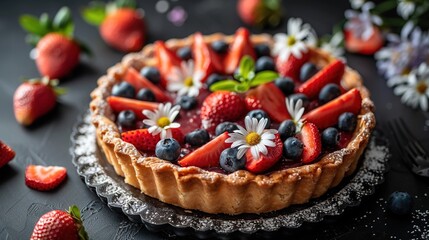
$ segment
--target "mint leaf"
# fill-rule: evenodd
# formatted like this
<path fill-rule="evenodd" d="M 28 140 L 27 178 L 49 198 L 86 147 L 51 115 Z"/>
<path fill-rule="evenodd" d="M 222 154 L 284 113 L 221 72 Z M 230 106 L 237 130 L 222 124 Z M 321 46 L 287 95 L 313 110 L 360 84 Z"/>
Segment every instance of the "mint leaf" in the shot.
<path fill-rule="evenodd" d="M 232 80 L 224 80 L 213 84 L 210 88 L 210 91 L 214 92 L 215 91 L 222 90 L 231 91 L 235 91 L 236 87 L 237 86 L 241 84 L 236 81 Z"/>
<path fill-rule="evenodd" d="M 254 76 L 254 61 L 250 56 L 246 55 L 240 60 L 239 71 L 239 75 L 241 75 L 244 79 L 249 80 L 251 80 Z"/>
<path fill-rule="evenodd" d="M 98 26 L 102 23 L 106 16 L 106 7 L 104 4 L 100 3 L 95 3 L 91 6 L 83 9 L 82 14 L 83 19 L 88 23 L 93 25 Z"/>
<path fill-rule="evenodd" d="M 44 35 L 48 32 L 46 28 L 44 28 L 37 18 L 31 15 L 22 15 L 19 20 L 21 27 L 28 32 L 39 36 L 43 36 Z"/>
<path fill-rule="evenodd" d="M 256 86 L 270 82 L 274 81 L 279 76 L 277 72 L 271 71 L 263 71 L 256 74 L 256 75 L 250 83 L 251 88 L 252 87 Z"/>
<path fill-rule="evenodd" d="M 71 12 L 69 8 L 67 7 L 62 7 L 57 13 L 53 21 L 53 26 L 55 30 L 60 30 L 64 28 L 70 24 L 72 20 L 71 16 Z"/>

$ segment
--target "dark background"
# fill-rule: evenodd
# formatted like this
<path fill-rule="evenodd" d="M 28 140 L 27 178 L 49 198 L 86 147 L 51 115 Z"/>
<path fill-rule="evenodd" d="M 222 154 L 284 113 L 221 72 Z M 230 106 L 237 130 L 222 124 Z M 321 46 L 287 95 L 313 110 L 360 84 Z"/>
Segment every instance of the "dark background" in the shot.
<path fill-rule="evenodd" d="M 28 239 L 38 218 L 44 213 L 53 209 L 65 209 L 72 204 L 78 205 L 83 212 L 84 225 L 92 239 L 156 239 L 167 238 L 167 234 L 150 232 L 142 225 L 130 223 L 125 216 L 111 211 L 93 192 L 89 191 L 76 172 L 69 153 L 71 130 L 79 116 L 87 110 L 90 99 L 89 94 L 96 85 L 96 81 L 109 67 L 120 61 L 124 54 L 110 48 L 102 41 L 96 28 L 85 23 L 80 16 L 79 11 L 89 1 L 18 0 L 14 1 L 0 1 L 0 139 L 11 145 L 17 152 L 16 158 L 7 166 L 0 169 L 0 239 Z M 24 78 L 39 77 L 34 61 L 29 58 L 30 46 L 25 43 L 25 33 L 18 24 L 18 17 L 22 14 L 27 13 L 39 16 L 43 11 L 53 15 L 63 5 L 71 7 L 76 26 L 74 36 L 89 45 L 95 55 L 91 58 L 83 58 L 73 75 L 61 81 L 61 86 L 67 88 L 68 93 L 59 99 L 59 104 L 53 112 L 31 127 L 22 127 L 14 119 L 12 104 L 13 93 Z M 375 194 L 364 199 L 360 206 L 348 209 L 345 214 L 333 222 L 313 224 L 310 231 L 298 231 L 295 237 L 313 239 L 379 239 L 395 237 L 399 239 L 429 239 L 427 221 L 429 204 L 428 189 L 429 185 L 427 179 L 418 178 L 410 173 L 398 156 L 397 150 L 393 149 L 390 170 L 386 175 L 385 182 L 377 188 Z M 175 26 L 167 20 L 166 14 L 155 12 L 155 1 L 141 0 L 137 3 L 145 10 L 148 29 L 148 43 L 158 39 L 179 38 L 187 36 L 197 31 L 207 34 L 218 32 L 232 34 L 242 24 L 236 14 L 235 6 L 236 1 L 227 0 L 183 1 L 169 1 L 171 6 L 182 5 L 190 16 L 182 27 Z M 360 72 L 372 94 L 372 98 L 377 108 L 378 128 L 382 129 L 388 120 L 398 117 L 404 118 L 409 124 L 415 134 L 425 147 L 429 149 L 429 114 L 405 107 L 386 85 L 384 80 L 378 75 L 372 58 L 358 55 L 347 55 L 348 64 Z M 312 25 L 320 36 L 330 32 L 333 25 L 343 19 L 345 9 L 349 8 L 349 1 L 291 1 L 283 0 L 283 6 L 286 17 L 299 17 Z M 24 183 L 24 171 L 27 164 L 58 165 L 68 168 L 68 180 L 53 192 L 39 192 L 27 188 Z M 407 191 L 412 194 L 415 204 L 412 215 L 404 217 L 393 216 L 386 211 L 386 200 L 392 191 Z M 280 28 L 265 31 L 271 33 L 286 31 L 285 22 Z M 257 34 L 259 30 L 251 28 Z"/>

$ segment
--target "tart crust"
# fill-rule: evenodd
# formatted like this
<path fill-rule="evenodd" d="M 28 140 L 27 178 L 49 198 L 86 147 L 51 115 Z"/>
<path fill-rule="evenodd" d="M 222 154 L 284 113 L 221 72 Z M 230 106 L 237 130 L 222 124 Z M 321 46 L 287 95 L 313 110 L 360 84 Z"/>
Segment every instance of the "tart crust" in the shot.
<path fill-rule="evenodd" d="M 207 171 L 197 167 L 182 167 L 154 157 L 145 157 L 131 144 L 121 140 L 119 130 L 114 122 L 115 116 L 106 101 L 114 84 L 120 81 L 127 68 L 132 67 L 138 70 L 147 65 L 156 65 L 156 60 L 153 56 L 153 45 L 148 45 L 140 52 L 126 55 L 121 62 L 108 69 L 107 74 L 98 79 L 98 86 L 91 94 L 92 100 L 90 104 L 92 121 L 96 129 L 96 138 L 109 163 L 113 166 L 117 174 L 125 177 L 125 182 L 139 189 L 145 194 L 164 202 L 188 209 L 198 210 L 209 213 L 221 213 L 233 215 L 244 213 L 261 213 L 273 211 L 285 208 L 293 204 L 300 204 L 308 202 L 312 198 L 317 198 L 339 184 L 345 176 L 352 174 L 356 170 L 360 157 L 367 145 L 372 131 L 376 123 L 373 112 L 375 107 L 369 97 L 369 92 L 363 85 L 360 75 L 355 71 L 347 67 L 341 84 L 345 89 L 358 88 L 363 98 L 361 111 L 358 117 L 358 124 L 352 138 L 347 147 L 324 155 L 320 160 L 314 163 L 275 171 L 266 174 L 256 175 L 244 170 L 240 170 L 228 175 L 220 173 Z M 311 56 L 310 61 L 321 67 L 333 61 L 333 57 L 319 49 L 310 49 Z M 192 36 L 184 39 L 173 39 L 166 42 L 168 47 L 175 49 L 192 44 Z M 251 40 L 254 44 L 263 43 L 272 45 L 273 39 L 269 34 L 251 35 Z M 207 43 L 220 39 L 231 43 L 232 37 L 217 33 L 203 37 Z"/>

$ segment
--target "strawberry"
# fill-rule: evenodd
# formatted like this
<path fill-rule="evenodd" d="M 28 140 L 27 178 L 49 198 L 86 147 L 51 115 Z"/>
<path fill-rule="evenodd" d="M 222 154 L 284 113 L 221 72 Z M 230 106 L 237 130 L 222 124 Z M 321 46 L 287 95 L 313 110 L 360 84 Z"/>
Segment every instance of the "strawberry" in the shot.
<path fill-rule="evenodd" d="M 301 52 L 302 55 L 301 58 L 297 58 L 292 53 L 286 61 L 281 61 L 280 58 L 276 58 L 276 67 L 278 71 L 281 76 L 288 77 L 292 78 L 295 82 L 299 82 L 300 69 L 309 59 L 309 54 L 310 53 L 306 52 L 307 53 Z"/>
<path fill-rule="evenodd" d="M 296 137 L 302 142 L 304 146 L 301 158 L 302 163 L 310 163 L 314 161 L 320 154 L 322 149 L 321 137 L 318 129 L 316 125 L 310 122 L 306 122 L 299 133 L 298 133 Z"/>
<path fill-rule="evenodd" d="M 200 119 L 201 117 L 203 127 L 209 131 L 209 132 L 213 132 L 217 125 L 223 122 L 228 121 L 234 121 L 238 119 L 243 116 L 245 110 L 245 106 L 243 101 L 241 97 L 235 92 L 222 91 L 217 91 L 210 94 L 204 101 L 201 108 Z"/>
<path fill-rule="evenodd" d="M 173 72 L 173 68 L 176 67 L 180 68 L 181 64 L 181 61 L 179 57 L 172 50 L 167 47 L 163 41 L 156 41 L 154 44 L 154 54 L 157 60 L 157 65 L 159 70 L 161 74 L 161 85 L 165 88 L 167 84 L 167 80 L 170 74 L 175 74 L 171 72 Z"/>
<path fill-rule="evenodd" d="M 148 130 L 149 129 L 135 129 L 137 130 L 133 130 L 121 133 L 121 138 L 126 142 L 133 144 L 138 150 L 143 151 L 154 151 L 157 143 L 160 141 L 160 134 L 154 135 L 150 134 Z M 180 130 L 181 129 L 175 128 L 171 128 L 173 138 L 177 140 L 179 143 L 183 143 L 184 139 L 184 136 Z"/>
<path fill-rule="evenodd" d="M 268 113 L 269 116 L 276 122 L 282 122 L 283 120 L 290 119 L 290 116 L 286 108 L 285 99 L 283 94 L 280 89 L 275 86 L 274 83 L 268 83 L 259 86 L 253 89 L 249 90 L 246 94 L 245 100 L 246 108 L 249 111 L 256 109 L 261 109 Z"/>
<path fill-rule="evenodd" d="M 345 47 L 347 51 L 366 55 L 371 55 L 378 51 L 384 44 L 384 39 L 382 34 L 378 27 L 373 26 L 373 32 L 371 36 L 367 39 L 363 39 L 358 37 L 350 30 L 345 29 L 344 31 L 345 43 Z"/>
<path fill-rule="evenodd" d="M 192 49 L 195 63 L 194 68 L 194 75 L 201 76 L 201 81 L 204 83 L 208 76 L 210 76 L 214 72 L 218 72 L 223 70 L 223 68 L 219 56 L 213 52 L 212 48 L 208 46 L 205 42 L 202 33 L 194 33 L 194 42 L 192 46 Z"/>
<path fill-rule="evenodd" d="M 229 50 L 224 60 L 224 70 L 226 74 L 233 74 L 236 69 L 239 65 L 240 61 L 244 55 L 248 55 L 254 59 L 256 59 L 256 55 L 254 50 L 253 45 L 250 39 L 250 34 L 248 30 L 244 28 L 239 28 L 236 32 L 234 36 L 233 41 L 231 42 Z"/>
<path fill-rule="evenodd" d="M 338 122 L 338 118 L 341 114 L 345 112 L 349 112 L 353 113 L 357 115 L 360 111 L 362 102 L 362 98 L 358 89 L 355 88 L 350 90 L 344 94 L 329 102 L 309 112 L 303 116 L 304 120 L 314 123 L 320 129 L 324 129 L 336 125 Z"/>
<path fill-rule="evenodd" d="M 5 142 L 0 141 L 0 168 L 4 166 L 9 162 L 15 157 L 15 152 L 11 147 L 4 143 Z"/>
<path fill-rule="evenodd" d="M 15 117 L 18 122 L 23 125 L 26 126 L 30 125 L 39 118 L 49 112 L 55 107 L 57 98 L 56 93 L 60 94 L 60 89 L 55 87 L 57 81 L 51 81 L 46 78 L 42 79 L 43 80 L 33 79 L 28 81 L 21 84 L 16 90 L 14 94 L 13 101 Z"/>
<path fill-rule="evenodd" d="M 150 90 L 154 93 L 155 97 L 158 102 L 164 102 L 171 101 L 170 97 L 163 92 L 160 88 L 155 85 L 143 76 L 137 71 L 133 68 L 128 68 L 123 78 L 123 80 L 131 84 L 136 90 L 136 92 L 141 89 L 146 88 Z"/>
<path fill-rule="evenodd" d="M 48 191 L 54 189 L 58 186 L 64 181 L 67 176 L 67 172 L 66 168 L 57 166 L 48 166 L 34 165 L 30 165 L 26 167 L 25 176 L 25 182 L 27 186 L 33 189 L 40 191 Z"/>
<path fill-rule="evenodd" d="M 128 8 L 121 8 L 108 14 L 102 22 L 99 29 L 101 35 L 104 41 L 109 45 L 118 50 L 125 52 L 133 52 L 141 50 L 144 44 L 146 36 L 145 24 L 142 16 L 139 12 L 134 9 Z"/>
<path fill-rule="evenodd" d="M 276 27 L 280 23 L 281 19 L 281 6 L 279 0 L 270 1 L 264 0 L 239 0 L 237 4 L 237 11 L 239 16 L 243 22 L 251 26 L 266 27 L 264 26 Z"/>
<path fill-rule="evenodd" d="M 145 110 L 149 110 L 153 111 L 157 109 L 158 107 L 158 103 L 149 102 L 132 99 L 114 96 L 108 96 L 107 101 L 114 112 L 118 113 L 124 110 L 132 110 L 140 120 L 147 118 L 143 115 L 142 111 Z"/>
<path fill-rule="evenodd" d="M 326 66 L 321 70 L 314 75 L 308 80 L 304 83 L 298 87 L 297 91 L 304 94 L 311 99 L 317 98 L 320 91 L 326 84 L 331 83 L 339 84 L 343 76 L 345 68 L 345 64 L 340 60 L 335 60 Z"/>
<path fill-rule="evenodd" d="M 228 132 L 224 132 L 224 133 L 218 136 L 199 148 L 187 155 L 182 159 L 178 161 L 178 164 L 183 167 L 194 166 L 202 168 L 206 168 L 215 167 L 219 166 L 219 159 L 222 151 L 230 147 L 231 143 L 225 143 L 225 139 L 229 138 Z"/>
<path fill-rule="evenodd" d="M 68 211 L 56 210 L 51 211 L 42 215 L 38 221 L 35 226 L 32 234 L 29 240 L 44 240 L 48 239 L 53 240 L 84 240 L 89 239 L 82 222 L 80 212 L 77 206 L 72 205 Z"/>
<path fill-rule="evenodd" d="M 267 147 L 268 151 L 268 155 L 260 154 L 260 156 L 258 159 L 254 159 L 251 153 L 251 149 L 247 150 L 246 155 L 246 164 L 245 166 L 247 170 L 255 174 L 263 172 L 267 170 L 273 166 L 281 157 L 283 152 L 283 144 L 279 134 L 275 134 L 275 139 L 273 140 L 276 145 L 273 147 Z"/>

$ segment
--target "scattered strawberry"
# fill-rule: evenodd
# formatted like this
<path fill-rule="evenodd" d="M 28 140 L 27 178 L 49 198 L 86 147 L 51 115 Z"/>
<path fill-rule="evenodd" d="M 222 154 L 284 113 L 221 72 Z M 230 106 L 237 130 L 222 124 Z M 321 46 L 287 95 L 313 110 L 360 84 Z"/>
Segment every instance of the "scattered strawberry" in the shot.
<path fill-rule="evenodd" d="M 238 119 L 244 115 L 245 107 L 244 103 L 242 99 L 238 94 L 234 92 L 222 91 L 216 91 L 208 96 L 204 101 L 202 105 L 200 115 L 202 122 L 203 127 L 209 131 L 209 132 L 213 132 L 218 124 L 227 121 L 234 121 Z"/>
<path fill-rule="evenodd" d="M 360 111 L 362 102 L 362 98 L 359 90 L 355 88 L 350 90 L 346 93 L 327 103 L 309 112 L 303 116 L 304 120 L 314 123 L 320 129 L 324 129 L 336 125 L 338 122 L 338 118 L 342 113 L 346 112 L 350 112 L 357 115 Z"/>
<path fill-rule="evenodd" d="M 239 0 L 237 4 L 237 10 L 238 14 L 243 22 L 251 26 L 266 27 L 264 26 L 274 27 L 278 26 L 281 21 L 281 1 L 277 0 L 272 1 L 262 0 Z"/>
<path fill-rule="evenodd" d="M 28 81 L 21 84 L 16 90 L 14 94 L 13 100 L 15 117 L 18 122 L 23 125 L 26 126 L 30 125 L 39 118 L 44 115 L 51 111 L 56 105 L 57 94 L 63 94 L 62 89 L 55 87 L 57 81 L 47 79 L 47 78 L 40 79 L 32 79 Z"/>
<path fill-rule="evenodd" d="M 345 69 L 345 64 L 340 60 L 335 60 L 326 66 L 318 72 L 308 80 L 298 87 L 297 91 L 306 95 L 308 98 L 313 99 L 318 97 L 320 91 L 326 84 L 331 83 L 339 84 L 343 76 Z"/>
<path fill-rule="evenodd" d="M 143 115 L 142 111 L 145 110 L 149 110 L 153 111 L 157 109 L 158 107 L 158 103 L 142 101 L 138 100 L 120 97 L 114 96 L 108 96 L 107 101 L 114 112 L 118 113 L 124 110 L 132 110 L 140 120 L 147 118 Z"/>
<path fill-rule="evenodd" d="M 143 76 L 137 71 L 133 68 L 128 68 L 123 78 L 123 80 L 129 83 L 135 88 L 136 92 L 142 88 L 146 88 L 150 90 L 154 93 L 155 97 L 158 102 L 164 102 L 171 101 L 170 97 L 163 92 L 160 88 L 155 85 Z"/>
<path fill-rule="evenodd" d="M 296 82 L 300 82 L 300 70 L 303 65 L 309 60 L 309 53 L 307 52 L 308 53 L 301 52 L 302 55 L 301 58 L 297 58 L 292 53 L 286 61 L 282 61 L 278 58 L 276 58 L 276 67 L 280 75 L 280 76 L 293 78 L 292 79 Z"/>
<path fill-rule="evenodd" d="M 218 136 L 199 148 L 187 155 L 182 159 L 178 161 L 178 164 L 183 167 L 194 166 L 202 168 L 206 168 L 215 167 L 219 166 L 219 160 L 221 153 L 224 149 L 229 148 L 231 144 L 229 143 L 225 143 L 225 139 L 229 138 L 228 132 L 224 132 L 224 133 Z"/>
<path fill-rule="evenodd" d="M 250 34 L 248 30 L 244 28 L 239 28 L 236 32 L 234 36 L 233 41 L 231 42 L 229 50 L 224 60 L 224 70 L 226 74 L 233 74 L 236 69 L 239 65 L 240 61 L 244 55 L 248 55 L 254 59 L 256 59 L 256 55 L 254 50 L 253 45 L 250 39 Z"/>
<path fill-rule="evenodd" d="M 205 42 L 202 33 L 194 33 L 194 42 L 192 48 L 195 63 L 194 68 L 194 74 L 200 76 L 203 83 L 207 78 L 209 76 L 214 72 L 218 72 L 223 71 L 223 67 L 220 59 L 218 55 L 213 52 L 212 48 L 208 46 Z"/>
<path fill-rule="evenodd" d="M 32 234 L 30 240 L 47 240 L 45 239 L 54 240 L 84 240 L 89 239 L 82 222 L 80 212 L 77 206 L 72 205 L 68 211 L 56 210 L 51 211 L 42 215 L 38 221 L 35 226 Z"/>
<path fill-rule="evenodd" d="M 48 166 L 34 165 L 30 165 L 26 167 L 25 176 L 25 182 L 27 186 L 33 189 L 40 191 L 48 191 L 54 189 L 60 185 L 64 181 L 67 176 L 67 172 L 66 168 L 57 166 Z"/>
<path fill-rule="evenodd" d="M 249 90 L 246 94 L 245 100 L 246 108 L 249 111 L 257 109 L 261 109 L 268 113 L 269 116 L 276 122 L 282 122 L 283 120 L 290 119 L 290 116 L 286 108 L 285 99 L 283 94 L 280 89 L 276 87 L 274 83 L 268 83 L 259 86 L 253 89 Z"/>
<path fill-rule="evenodd" d="M 143 151 L 154 151 L 157 143 L 160 141 L 160 134 L 154 135 L 150 134 L 148 130 L 149 129 L 135 129 L 137 130 L 133 130 L 121 133 L 121 138 L 126 142 L 133 144 L 138 150 Z M 184 136 L 179 128 L 173 128 L 171 129 L 173 138 L 177 140 L 179 143 L 183 143 L 184 139 Z"/>
<path fill-rule="evenodd" d="M 316 125 L 310 122 L 306 122 L 299 133 L 298 133 L 296 137 L 304 144 L 303 153 L 302 151 L 301 161 L 304 163 L 310 163 L 314 161 L 320 154 L 322 149 L 321 137 L 318 129 Z"/>
<path fill-rule="evenodd" d="M 168 76 L 175 73 L 172 73 L 174 67 L 176 67 L 180 68 L 181 64 L 181 60 L 172 50 L 167 47 L 163 41 L 156 41 L 154 44 L 154 54 L 156 58 L 158 64 L 157 65 L 159 70 L 161 74 L 161 85 L 166 88 Z"/>
<path fill-rule="evenodd" d="M 246 169 L 251 172 L 257 174 L 255 173 L 260 173 L 265 171 L 272 167 L 281 157 L 283 152 L 283 144 L 279 134 L 275 134 L 275 139 L 273 140 L 276 145 L 273 147 L 267 147 L 268 151 L 267 155 L 260 154 L 260 155 L 259 159 L 254 159 L 251 153 L 251 152 L 250 148 L 246 153 Z"/>
<path fill-rule="evenodd" d="M 9 162 L 15 157 L 15 152 L 11 147 L 4 143 L 5 142 L 0 141 L 0 168 L 4 166 Z"/>
<path fill-rule="evenodd" d="M 359 38 L 350 30 L 345 29 L 344 32 L 345 42 L 345 46 L 346 50 L 353 53 L 357 53 L 367 55 L 371 55 L 378 51 L 384 44 L 384 39 L 382 34 L 379 28 L 374 26 L 373 27 L 373 33 L 367 40 Z"/>

